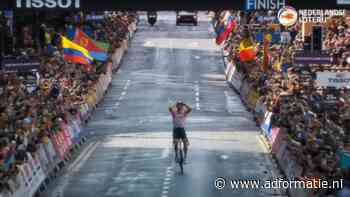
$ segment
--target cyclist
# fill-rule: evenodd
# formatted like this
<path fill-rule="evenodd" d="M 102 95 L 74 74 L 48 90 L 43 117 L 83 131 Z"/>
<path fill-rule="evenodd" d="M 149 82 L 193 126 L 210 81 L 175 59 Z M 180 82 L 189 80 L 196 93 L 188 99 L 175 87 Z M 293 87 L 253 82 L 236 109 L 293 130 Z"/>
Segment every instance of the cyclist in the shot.
<path fill-rule="evenodd" d="M 187 116 L 192 110 L 193 109 L 186 104 L 182 102 L 176 102 L 176 104 L 168 108 L 172 116 L 173 122 L 173 140 L 175 151 L 175 159 L 176 161 L 178 157 L 177 152 L 178 154 L 178 143 L 181 139 L 184 145 L 184 161 L 186 161 L 189 142 L 186 133 L 185 128 L 185 124 Z"/>

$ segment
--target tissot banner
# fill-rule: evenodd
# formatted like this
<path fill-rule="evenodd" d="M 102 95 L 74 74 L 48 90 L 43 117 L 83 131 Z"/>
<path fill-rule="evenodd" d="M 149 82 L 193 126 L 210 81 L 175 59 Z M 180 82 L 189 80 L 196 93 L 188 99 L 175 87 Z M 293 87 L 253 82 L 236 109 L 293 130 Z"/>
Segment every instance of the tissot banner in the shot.
<path fill-rule="evenodd" d="M 296 52 L 294 56 L 294 63 L 297 64 L 305 65 L 312 64 L 331 64 L 333 60 L 332 61 L 332 57 L 328 54 L 324 53 L 320 54 L 310 54 L 303 52 Z"/>
<path fill-rule="evenodd" d="M 317 72 L 317 78 L 316 80 L 317 86 L 321 87 L 325 87 L 344 88 L 350 88 L 350 72 Z"/>
<path fill-rule="evenodd" d="M 6 58 L 2 59 L 1 63 L 2 69 L 6 72 L 25 72 L 34 70 L 38 70 L 40 67 L 40 62 L 39 58 L 35 57 L 30 57 L 32 58 L 19 58 L 21 59 L 13 58 Z"/>

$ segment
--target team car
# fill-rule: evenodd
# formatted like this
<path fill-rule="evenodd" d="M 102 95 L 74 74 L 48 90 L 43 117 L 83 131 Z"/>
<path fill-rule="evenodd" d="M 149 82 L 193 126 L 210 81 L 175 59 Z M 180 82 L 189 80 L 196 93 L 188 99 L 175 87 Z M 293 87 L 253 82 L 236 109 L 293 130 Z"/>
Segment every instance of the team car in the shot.
<path fill-rule="evenodd" d="M 197 12 L 189 11 L 177 11 L 176 14 L 176 25 L 184 24 L 187 23 L 191 23 L 196 26 L 198 25 Z"/>

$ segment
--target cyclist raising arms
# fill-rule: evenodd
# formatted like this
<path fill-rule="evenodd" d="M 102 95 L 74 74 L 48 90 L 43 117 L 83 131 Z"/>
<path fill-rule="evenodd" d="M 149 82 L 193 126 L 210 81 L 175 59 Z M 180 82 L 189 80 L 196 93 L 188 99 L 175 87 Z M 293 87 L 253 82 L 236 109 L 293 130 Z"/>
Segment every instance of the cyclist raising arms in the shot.
<path fill-rule="evenodd" d="M 176 102 L 176 104 L 168 108 L 172 116 L 173 122 L 173 140 L 175 151 L 175 159 L 176 161 L 178 157 L 177 153 L 178 145 L 178 141 L 181 139 L 184 145 L 184 161 L 186 161 L 189 142 L 186 133 L 185 128 L 185 124 L 187 116 L 192 110 L 192 108 L 182 102 Z"/>

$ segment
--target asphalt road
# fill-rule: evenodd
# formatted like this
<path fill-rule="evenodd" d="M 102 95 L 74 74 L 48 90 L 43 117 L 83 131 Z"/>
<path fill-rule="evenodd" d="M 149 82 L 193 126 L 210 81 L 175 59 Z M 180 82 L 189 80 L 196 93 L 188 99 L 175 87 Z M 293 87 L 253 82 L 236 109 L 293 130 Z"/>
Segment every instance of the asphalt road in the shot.
<path fill-rule="evenodd" d="M 123 60 L 121 69 L 115 75 L 110 89 L 103 102 L 99 106 L 86 129 L 92 141 L 49 190 L 45 196 L 56 197 L 187 197 L 278 196 L 281 191 L 266 189 L 231 189 L 228 181 L 226 189 L 218 190 L 214 187 L 215 177 L 223 177 L 227 179 L 256 179 L 265 180 L 277 178 L 276 172 L 266 151 L 258 139 L 259 131 L 249 114 L 242 105 L 238 97 L 228 86 L 224 80 L 224 68 L 220 49 L 214 44 L 212 28 L 206 15 L 201 12 L 199 26 L 175 26 L 175 13 L 169 12 L 159 12 L 160 21 L 153 27 L 148 26 L 144 20 L 141 21 L 136 34 L 126 55 Z M 167 107 L 176 100 L 181 100 L 189 104 L 194 109 L 187 121 L 187 133 L 191 143 L 184 176 L 180 175 L 178 166 L 174 162 L 174 155 L 171 142 L 171 119 Z"/>

